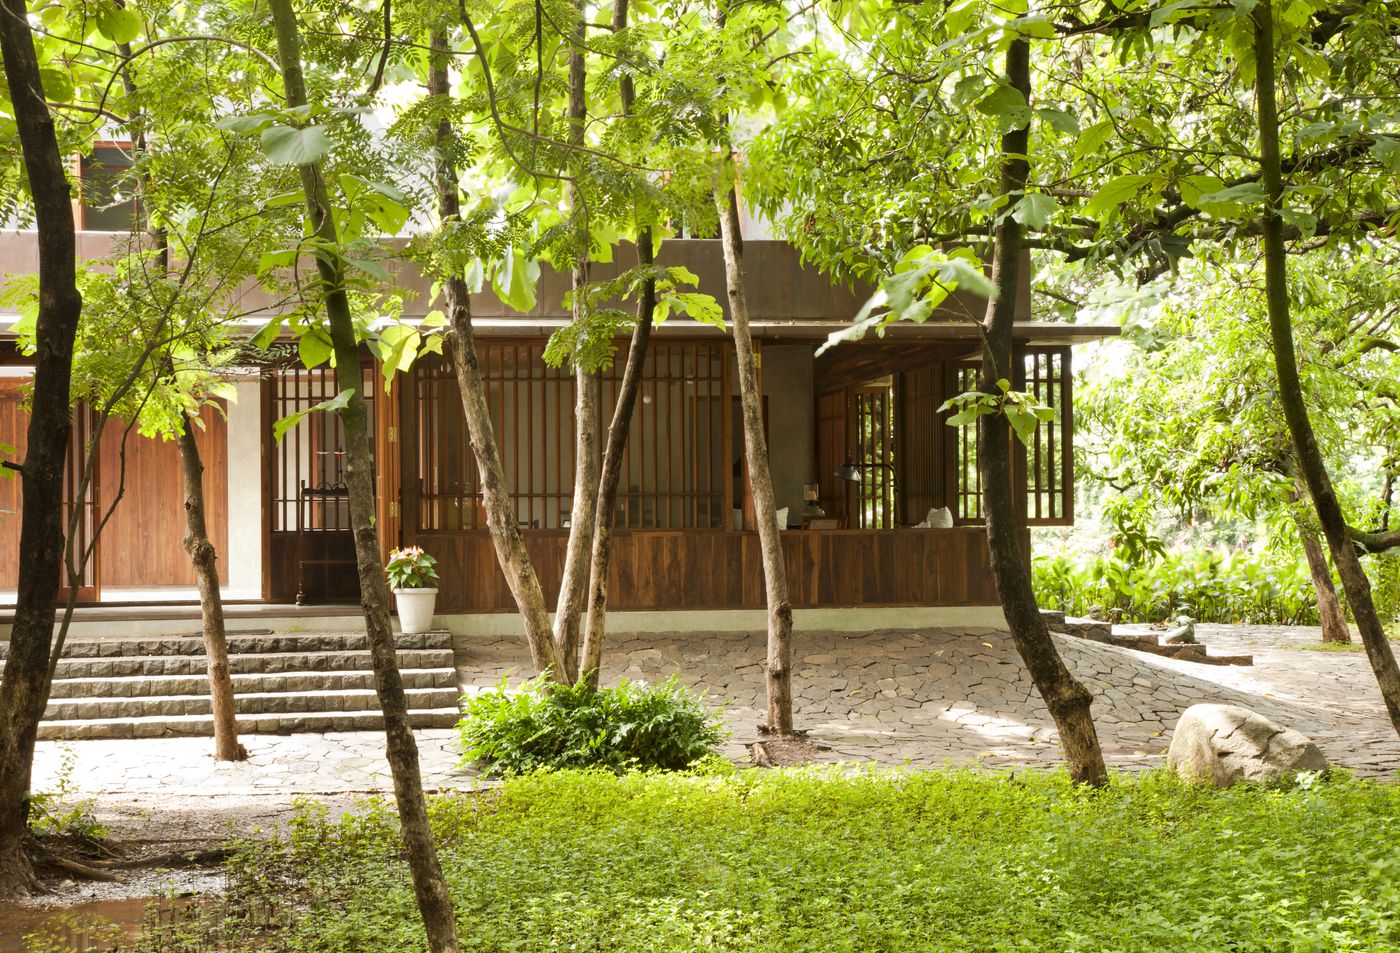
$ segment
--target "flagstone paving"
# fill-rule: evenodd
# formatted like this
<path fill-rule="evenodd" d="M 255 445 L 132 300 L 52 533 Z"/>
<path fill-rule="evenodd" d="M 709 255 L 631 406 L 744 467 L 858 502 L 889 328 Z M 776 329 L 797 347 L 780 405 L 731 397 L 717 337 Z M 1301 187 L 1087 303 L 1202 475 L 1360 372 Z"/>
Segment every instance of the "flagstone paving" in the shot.
<path fill-rule="evenodd" d="M 989 629 L 797 633 L 794 667 L 797 721 L 823 749 L 820 759 L 895 765 L 979 764 L 996 767 L 1051 766 L 1060 761 L 1054 728 L 1006 634 Z M 1317 642 L 1316 629 L 1198 626 L 1198 633 L 1216 654 L 1254 654 L 1252 667 L 1214 666 L 1168 659 L 1070 637 L 1056 637 L 1067 663 L 1095 695 L 1094 714 L 1107 759 L 1119 768 L 1138 769 L 1159 765 L 1180 712 L 1203 700 L 1245 705 L 1314 737 L 1331 760 L 1366 776 L 1400 771 L 1400 742 L 1391 731 L 1364 654 L 1301 651 L 1297 646 Z M 35 790 L 54 790 L 62 775 L 76 794 L 197 795 L 348 794 L 389 790 L 389 776 L 378 731 L 313 735 L 245 736 L 251 759 L 239 764 L 215 763 L 208 738 L 41 742 L 36 755 Z M 763 713 L 762 633 L 623 635 L 609 643 L 605 676 L 655 680 L 674 674 L 723 705 L 730 735 L 725 754 L 743 759 Z M 458 679 L 465 693 L 492 688 L 504 677 L 516 685 L 529 673 L 528 657 L 520 638 L 457 638 Z M 477 786 L 475 771 L 459 766 L 451 729 L 416 731 L 426 787 L 436 789 Z"/>

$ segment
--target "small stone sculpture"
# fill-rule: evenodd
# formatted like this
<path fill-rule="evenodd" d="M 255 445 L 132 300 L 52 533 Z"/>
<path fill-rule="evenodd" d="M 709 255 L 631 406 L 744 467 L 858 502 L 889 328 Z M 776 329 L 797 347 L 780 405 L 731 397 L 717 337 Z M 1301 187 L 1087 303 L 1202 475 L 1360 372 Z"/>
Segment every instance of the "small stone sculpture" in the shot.
<path fill-rule="evenodd" d="M 1176 618 L 1177 627 L 1169 631 L 1163 639 L 1163 644 L 1199 644 L 1195 634 L 1195 620 L 1185 615 L 1181 615 Z"/>

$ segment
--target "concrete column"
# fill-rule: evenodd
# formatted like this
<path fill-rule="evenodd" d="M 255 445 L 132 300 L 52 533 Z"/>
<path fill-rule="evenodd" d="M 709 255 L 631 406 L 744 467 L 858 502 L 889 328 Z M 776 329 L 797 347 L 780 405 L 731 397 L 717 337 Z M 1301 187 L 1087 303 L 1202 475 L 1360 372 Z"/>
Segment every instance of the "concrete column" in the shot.
<path fill-rule="evenodd" d="M 260 382 L 255 378 L 236 382 L 237 402 L 229 404 L 227 426 L 228 452 L 227 456 L 228 530 L 228 589 L 243 598 L 256 598 L 261 594 L 264 521 L 262 517 L 263 492 L 261 388 Z"/>

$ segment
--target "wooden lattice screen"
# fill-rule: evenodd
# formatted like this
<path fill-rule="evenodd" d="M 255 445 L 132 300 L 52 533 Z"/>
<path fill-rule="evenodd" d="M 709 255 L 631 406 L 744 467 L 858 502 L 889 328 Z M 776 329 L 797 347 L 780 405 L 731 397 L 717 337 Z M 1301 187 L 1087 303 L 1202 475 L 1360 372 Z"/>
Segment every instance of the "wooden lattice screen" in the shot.
<path fill-rule="evenodd" d="M 962 426 L 951 429 L 954 435 L 951 444 L 953 451 L 949 456 L 951 475 L 948 484 L 952 489 L 951 508 L 955 524 L 974 524 L 983 522 L 982 487 L 977 457 L 977 426 Z M 946 392 L 946 399 L 977 389 L 980 362 L 964 361 L 950 365 L 945 376 L 950 385 Z"/>
<path fill-rule="evenodd" d="M 887 529 L 896 526 L 892 390 L 888 385 L 858 387 L 853 391 L 855 464 L 860 469 L 861 479 L 857 486 L 856 529 Z"/>
<path fill-rule="evenodd" d="M 1024 462 L 1027 522 L 1031 525 L 1070 525 L 1073 521 L 1073 475 L 1070 347 L 1028 348 L 1023 364 L 1025 377 L 1023 389 L 1034 396 L 1037 401 L 1052 408 L 1056 414 L 1037 428 L 1030 446 L 1024 449 Z"/>
<path fill-rule="evenodd" d="M 723 526 L 724 502 L 726 379 L 724 346 L 719 343 L 654 342 L 649 349 L 620 479 L 616 526 L 623 528 L 719 528 Z M 519 343 L 478 341 L 477 348 L 496 437 L 521 529 L 563 529 L 569 522 L 573 494 L 575 381 L 570 371 L 549 367 L 543 360 L 544 342 Z M 403 475 L 407 514 L 419 532 L 485 529 L 478 477 L 452 368 L 444 358 L 428 357 L 414 366 L 410 408 L 405 408 L 407 466 Z M 627 354 L 621 349 L 612 367 L 600 373 L 600 448 L 610 419 Z"/>
<path fill-rule="evenodd" d="M 1032 347 L 1025 349 L 1018 387 L 1055 411 L 1054 417 L 1038 426 L 1028 447 L 1015 443 L 1018 476 L 1025 502 L 1028 525 L 1070 525 L 1073 520 L 1073 476 L 1070 348 L 1066 347 Z M 950 457 L 953 516 L 956 523 L 979 523 L 983 521 L 981 477 L 977 465 L 977 428 L 972 425 L 954 428 L 953 451 Z M 966 361 L 950 366 L 948 376 L 952 386 L 946 391 L 948 397 L 977 389 L 978 362 Z"/>

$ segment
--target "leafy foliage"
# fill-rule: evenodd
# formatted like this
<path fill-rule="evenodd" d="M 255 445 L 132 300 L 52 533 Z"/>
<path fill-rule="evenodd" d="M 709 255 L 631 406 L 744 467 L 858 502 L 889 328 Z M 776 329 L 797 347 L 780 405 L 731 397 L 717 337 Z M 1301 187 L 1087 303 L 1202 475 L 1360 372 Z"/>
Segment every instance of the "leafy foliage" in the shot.
<path fill-rule="evenodd" d="M 594 691 L 584 683 L 561 687 L 540 676 L 511 691 L 504 680 L 495 690 L 467 696 L 459 729 L 465 761 L 482 763 L 492 775 L 522 774 L 541 769 L 600 767 L 616 772 L 644 769 L 683 770 L 714 753 L 723 736 L 719 714 L 682 686 L 675 675 L 655 685 L 624 679 L 616 686 Z"/>
<path fill-rule="evenodd" d="M 437 585 L 440 580 L 435 567 L 438 561 L 419 547 L 413 546 L 393 550 L 384 568 L 390 588 L 399 589 L 430 588 Z"/>
<path fill-rule="evenodd" d="M 1222 792 L 1183 784 L 1163 774 L 1119 778 L 1103 793 L 1076 792 L 1064 775 L 949 772 L 853 773 L 843 770 L 685 774 L 543 773 L 509 780 L 499 789 L 435 801 L 432 820 L 468 950 L 677 951 L 1043 950 L 1149 953 L 1228 949 L 1246 953 L 1389 948 L 1400 942 L 1400 871 L 1392 848 L 1400 829 L 1400 786 L 1338 779 L 1284 792 L 1241 787 Z M 335 818 L 323 807 L 308 807 L 283 840 L 248 848 L 234 868 L 233 887 L 247 902 L 296 913 L 275 939 L 306 953 L 346 950 L 419 951 L 425 948 L 393 813 L 382 802 Z M 248 935 L 248 947 L 273 937 Z"/>
<path fill-rule="evenodd" d="M 1033 563 L 1033 579 L 1038 604 L 1077 616 L 1096 615 L 1126 622 L 1164 622 L 1184 613 L 1201 622 L 1283 625 L 1317 625 L 1316 601 L 1307 567 L 1301 559 L 1219 549 L 1193 549 L 1167 552 L 1159 559 L 1143 562 L 1126 559 L 1115 551 L 1106 555 L 1059 552 L 1038 556 Z"/>

